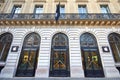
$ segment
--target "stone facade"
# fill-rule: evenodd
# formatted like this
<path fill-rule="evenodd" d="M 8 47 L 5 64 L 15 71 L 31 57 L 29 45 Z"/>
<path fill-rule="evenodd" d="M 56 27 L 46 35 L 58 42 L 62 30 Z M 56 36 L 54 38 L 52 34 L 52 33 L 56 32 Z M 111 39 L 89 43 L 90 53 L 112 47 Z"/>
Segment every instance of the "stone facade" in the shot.
<path fill-rule="evenodd" d="M 107 78 L 116 77 L 120 77 L 120 73 L 119 72 L 116 68 L 116 65 L 120 65 L 119 63 L 117 64 L 114 61 L 113 55 L 108 41 L 108 35 L 111 33 L 115 33 L 113 32 L 120 34 L 120 25 L 84 25 L 86 24 L 80 25 L 65 25 L 63 24 L 55 25 L 14 25 L 4 24 L 4 26 L 1 22 L 0 29 L 0 35 L 7 32 L 11 33 L 13 36 L 13 40 L 8 54 L 7 59 L 5 63 L 5 67 L 2 70 L 0 74 L 0 78 L 11 78 L 15 77 L 16 72 L 20 56 L 24 40 L 25 37 L 30 33 L 34 32 L 40 35 L 41 39 L 41 40 L 38 58 L 37 68 L 35 72 L 35 76 L 33 77 L 40 78 L 48 78 L 49 76 L 50 61 L 51 47 L 52 38 L 55 34 L 60 32 L 65 34 L 68 36 L 69 42 L 69 48 L 70 68 L 70 77 L 75 78 L 84 78 L 84 70 L 83 68 L 80 44 L 80 37 L 82 34 L 87 32 L 93 34 L 95 37 L 97 41 L 101 60 L 104 72 L 105 77 Z M 65 12 L 68 13 L 78 13 L 78 10 L 76 5 L 80 4 L 87 5 L 88 14 L 89 13 L 100 13 L 100 10 L 99 5 L 101 4 L 105 4 L 109 5 L 110 10 L 112 13 L 116 13 L 120 14 L 120 3 L 118 3 L 118 0 L 101 0 L 103 1 L 97 0 L 64 0 L 60 0 L 61 2 L 61 4 L 65 5 Z M 8 0 L 3 7 L 5 7 L 3 13 L 10 13 L 14 5 L 22 5 L 22 8 L 21 13 L 32 13 L 35 5 L 39 4 L 43 5 L 44 11 L 44 13 L 55 13 L 55 7 L 57 3 L 58 5 L 59 0 L 14 0 Z M 11 52 L 12 45 L 13 46 L 19 46 L 18 51 L 16 52 Z M 102 47 L 103 46 L 108 46 L 110 50 L 110 52 L 103 52 Z"/>

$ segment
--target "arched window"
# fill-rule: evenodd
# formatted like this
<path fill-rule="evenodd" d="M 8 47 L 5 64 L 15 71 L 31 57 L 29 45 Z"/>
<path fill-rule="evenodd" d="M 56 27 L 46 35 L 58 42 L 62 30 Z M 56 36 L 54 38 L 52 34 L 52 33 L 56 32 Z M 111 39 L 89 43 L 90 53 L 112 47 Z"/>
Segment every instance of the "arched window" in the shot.
<path fill-rule="evenodd" d="M 61 33 L 58 33 L 54 35 L 52 39 L 51 53 L 50 66 L 49 76 L 52 77 L 69 77 L 70 75 L 69 60 L 69 45 L 68 38 L 65 34 Z"/>
<path fill-rule="evenodd" d="M 3 33 L 5 34 L 0 35 L 0 61 L 6 61 L 7 56 L 12 42 L 13 37 L 12 34 L 8 33 Z"/>
<path fill-rule="evenodd" d="M 40 36 L 38 34 L 34 33 L 31 33 L 29 34 L 25 37 L 22 49 L 20 57 L 19 62 L 17 69 L 16 76 L 25 77 L 31 77 L 35 75 L 35 71 L 37 64 L 39 49 L 40 45 L 39 47 L 40 43 Z"/>
<path fill-rule="evenodd" d="M 82 59 L 84 71 L 85 76 L 88 77 L 104 77 L 103 68 L 102 70 L 102 65 L 99 53 L 97 42 L 95 38 L 92 34 L 88 33 L 83 33 L 85 34 L 82 34 L 80 38 L 80 42 L 82 54 Z"/>
<path fill-rule="evenodd" d="M 13 38 L 13 35 L 10 33 L 5 33 L 1 35 L 0 36 L 0 62 L 5 62 L 10 48 Z M 0 72 L 4 66 L 5 65 L 0 65 Z"/>
<path fill-rule="evenodd" d="M 114 59 L 116 63 L 120 62 L 120 34 L 115 33 L 111 33 L 108 37 L 109 43 L 114 57 Z"/>

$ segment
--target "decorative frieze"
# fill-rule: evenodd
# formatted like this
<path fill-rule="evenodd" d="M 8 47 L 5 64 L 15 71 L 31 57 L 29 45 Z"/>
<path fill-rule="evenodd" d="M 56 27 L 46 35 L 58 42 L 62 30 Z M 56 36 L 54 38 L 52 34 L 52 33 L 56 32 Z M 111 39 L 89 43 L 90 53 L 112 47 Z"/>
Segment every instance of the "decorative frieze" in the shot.
<path fill-rule="evenodd" d="M 75 20 L 77 21 L 71 20 L 60 20 L 56 22 L 55 20 L 22 20 L 24 21 L 20 20 L 13 20 L 15 21 L 7 20 L 5 21 L 1 20 L 0 23 L 0 25 L 85 25 L 89 26 L 93 25 L 91 26 L 96 25 L 102 26 L 100 25 L 105 26 L 120 26 L 120 21 L 116 21 L 106 20 L 100 21 L 102 20 Z"/>

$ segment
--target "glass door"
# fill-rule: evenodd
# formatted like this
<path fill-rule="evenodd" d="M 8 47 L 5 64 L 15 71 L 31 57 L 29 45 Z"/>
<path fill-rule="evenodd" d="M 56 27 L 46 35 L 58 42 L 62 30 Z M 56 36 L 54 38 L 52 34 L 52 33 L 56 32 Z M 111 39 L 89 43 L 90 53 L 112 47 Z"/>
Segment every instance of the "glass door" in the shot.
<path fill-rule="evenodd" d="M 70 75 L 69 60 L 69 43 L 68 45 L 69 41 L 68 43 L 68 38 L 65 34 L 61 33 L 58 33 L 54 35 L 52 41 L 51 53 L 50 66 L 49 76 L 52 77 L 69 77 Z"/>
<path fill-rule="evenodd" d="M 20 61 L 18 67 L 16 76 L 21 76 L 19 77 L 24 76 L 22 77 L 28 76 L 29 77 L 34 76 L 37 62 L 37 57 L 36 52 L 37 54 L 37 49 L 24 49 L 23 53 L 21 54 L 23 54 L 20 59 Z"/>
<path fill-rule="evenodd" d="M 84 72 L 86 77 L 104 77 L 103 68 L 102 70 L 102 65 L 99 54 L 98 53 L 97 49 L 83 49 L 82 52 L 83 52 L 83 56 L 84 60 L 83 59 L 84 68 Z"/>
<path fill-rule="evenodd" d="M 53 62 L 51 65 L 51 67 L 50 76 L 57 77 L 69 77 L 70 75 L 69 68 L 68 70 L 69 66 L 68 61 L 68 56 L 66 51 L 54 51 L 53 54 L 52 62 Z"/>

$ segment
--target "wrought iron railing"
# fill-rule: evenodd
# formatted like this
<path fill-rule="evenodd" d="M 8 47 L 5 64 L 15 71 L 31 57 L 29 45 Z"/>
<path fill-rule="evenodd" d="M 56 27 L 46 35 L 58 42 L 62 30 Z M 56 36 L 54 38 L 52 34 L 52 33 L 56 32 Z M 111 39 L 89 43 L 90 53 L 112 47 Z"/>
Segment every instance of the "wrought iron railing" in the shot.
<path fill-rule="evenodd" d="M 64 14 L 61 14 L 59 18 L 61 20 L 120 20 L 120 14 L 103 14 L 99 13 L 101 14 L 95 13 L 81 14 L 75 13 L 71 13 L 67 14 L 68 13 Z M 27 13 L 23 14 L 14 14 L 8 13 L 10 14 L 0 14 L 0 20 L 54 20 L 55 18 L 55 14 L 53 13 L 48 13 L 44 14 L 46 13 L 42 14 L 25 14 Z"/>

